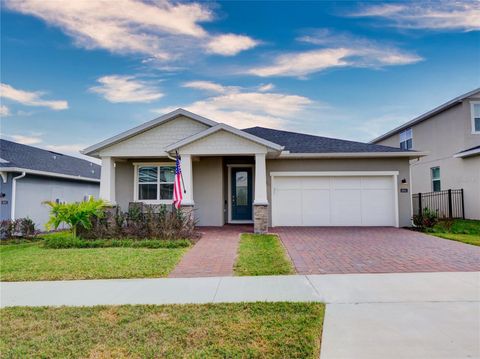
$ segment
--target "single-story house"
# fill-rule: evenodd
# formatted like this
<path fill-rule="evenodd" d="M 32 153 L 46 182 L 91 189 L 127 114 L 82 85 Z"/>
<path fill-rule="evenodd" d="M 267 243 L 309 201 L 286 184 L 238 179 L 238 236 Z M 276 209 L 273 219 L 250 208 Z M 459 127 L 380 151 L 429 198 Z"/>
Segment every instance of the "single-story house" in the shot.
<path fill-rule="evenodd" d="M 409 160 L 425 154 L 397 148 L 258 127 L 241 130 L 203 117 L 182 109 L 181 108 L 87 148 L 81 153 L 102 159 L 100 190 L 101 197 L 125 209 L 132 202 L 142 202 L 146 204 L 172 204 L 175 151 L 181 155 L 185 191 L 182 206 L 187 211 L 192 209 L 199 226 L 221 226 L 227 223 L 254 223 L 255 232 L 264 232 L 271 226 L 408 226 L 411 222 L 411 201 Z"/>
<path fill-rule="evenodd" d="M 34 221 L 38 229 L 44 230 L 44 226 L 49 217 L 49 208 L 41 202 L 48 201 L 72 202 L 85 200 L 90 195 L 98 198 L 101 166 L 89 161 L 55 152 L 0 139 L 0 220 L 11 220 L 28 217 Z"/>

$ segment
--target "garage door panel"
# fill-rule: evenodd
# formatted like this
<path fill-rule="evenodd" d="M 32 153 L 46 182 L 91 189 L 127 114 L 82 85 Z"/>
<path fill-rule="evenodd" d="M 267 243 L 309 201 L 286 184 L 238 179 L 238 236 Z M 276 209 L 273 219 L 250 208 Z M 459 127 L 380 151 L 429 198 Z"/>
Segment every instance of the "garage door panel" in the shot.
<path fill-rule="evenodd" d="M 361 192 L 354 189 L 347 189 L 343 190 L 334 190 L 333 193 L 331 205 L 332 209 L 332 226 L 358 226 L 362 225 L 361 208 Z"/>
<path fill-rule="evenodd" d="M 275 200 L 279 205 L 275 207 L 272 211 L 274 217 L 273 221 L 274 225 L 293 226 L 302 226 L 302 216 L 301 193 L 300 189 L 295 190 L 275 189 L 274 192 Z"/>
<path fill-rule="evenodd" d="M 358 189 L 362 188 L 362 178 L 353 176 L 351 177 L 346 176 L 344 177 L 332 177 L 333 181 L 333 188 L 336 189 L 343 189 L 341 188 L 350 189 Z"/>
<path fill-rule="evenodd" d="M 275 226 L 389 226 L 395 226 L 397 213 L 395 209 L 396 202 L 395 197 L 395 184 L 392 176 L 290 176 L 286 177 L 276 177 L 272 183 L 273 188 L 272 209 L 273 216 L 272 221 Z"/>
<path fill-rule="evenodd" d="M 391 190 L 384 190 L 381 189 L 377 190 L 367 190 L 362 192 L 362 215 L 363 225 L 372 226 L 374 225 L 379 226 L 394 226 L 395 224 L 394 218 L 395 214 L 394 207 L 394 198 Z"/>
<path fill-rule="evenodd" d="M 322 190 L 314 189 L 303 190 L 302 205 L 302 220 L 303 218 L 302 225 L 307 226 L 329 226 L 331 221 L 330 205 L 320 205 L 323 203 L 330 203 L 330 197 L 331 193 L 329 189 Z"/>
<path fill-rule="evenodd" d="M 331 177 L 303 177 L 305 178 L 300 178 L 300 180 L 302 184 L 302 188 L 307 189 L 321 189 L 330 190 L 331 182 Z"/>
<path fill-rule="evenodd" d="M 393 182 L 391 177 L 382 177 L 372 176 L 370 177 L 363 177 L 362 180 L 362 188 L 365 189 L 389 189 L 389 190 L 393 189 Z"/>

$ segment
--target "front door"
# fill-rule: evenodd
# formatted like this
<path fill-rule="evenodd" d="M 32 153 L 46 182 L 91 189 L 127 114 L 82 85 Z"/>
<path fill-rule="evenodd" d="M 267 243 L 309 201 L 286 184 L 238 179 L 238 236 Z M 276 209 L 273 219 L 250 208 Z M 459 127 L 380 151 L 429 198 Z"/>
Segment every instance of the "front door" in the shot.
<path fill-rule="evenodd" d="M 252 168 L 231 167 L 231 200 L 232 198 L 231 207 L 231 217 L 232 221 L 247 221 L 252 220 Z"/>

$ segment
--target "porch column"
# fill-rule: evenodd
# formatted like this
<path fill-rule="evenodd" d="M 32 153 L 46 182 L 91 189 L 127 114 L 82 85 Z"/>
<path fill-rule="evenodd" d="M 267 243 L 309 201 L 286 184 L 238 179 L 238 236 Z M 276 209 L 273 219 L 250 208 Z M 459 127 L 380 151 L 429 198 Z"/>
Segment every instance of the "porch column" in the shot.
<path fill-rule="evenodd" d="M 115 163 L 113 159 L 109 156 L 105 157 L 101 157 L 102 162 L 101 167 L 100 188 L 99 193 L 99 197 L 109 202 L 110 204 L 115 205 Z"/>
<path fill-rule="evenodd" d="M 255 233 L 264 233 L 268 232 L 268 204 L 266 182 L 266 153 L 256 153 L 255 156 L 255 196 L 253 205 L 254 207 L 254 229 Z"/>
<path fill-rule="evenodd" d="M 192 163 L 192 159 L 190 154 L 181 154 L 181 168 L 183 176 L 184 184 L 184 189 L 182 205 L 189 206 L 194 206 L 193 193 L 193 178 Z"/>

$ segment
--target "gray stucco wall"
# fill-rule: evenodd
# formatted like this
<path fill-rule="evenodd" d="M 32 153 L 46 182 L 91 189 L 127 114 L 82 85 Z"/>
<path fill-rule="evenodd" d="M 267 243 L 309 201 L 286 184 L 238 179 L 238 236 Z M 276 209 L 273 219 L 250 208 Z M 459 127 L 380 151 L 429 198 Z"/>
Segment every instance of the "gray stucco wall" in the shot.
<path fill-rule="evenodd" d="M 414 193 L 432 191 L 431 168 L 440 166 L 441 189 L 464 189 L 465 197 L 465 213 L 467 218 L 480 219 L 480 156 L 461 159 L 453 157 L 458 152 L 480 145 L 480 134 L 472 134 L 471 110 L 470 101 L 480 101 L 480 94 L 470 98 L 455 106 L 413 126 L 413 149 L 431 152 L 427 156 L 411 161 L 412 189 Z M 398 133 L 378 142 L 379 144 L 398 147 L 400 142 Z"/>
<path fill-rule="evenodd" d="M 404 177 L 408 182 L 407 186 L 403 185 L 402 188 L 408 187 L 409 193 L 398 193 L 399 211 L 399 226 L 411 226 L 411 195 L 409 185 L 410 181 L 409 168 L 409 160 L 405 158 L 390 158 L 388 159 L 297 159 L 267 160 L 267 195 L 269 203 L 271 204 L 271 181 L 270 173 L 276 171 L 399 171 L 398 180 L 398 187 L 401 188 L 401 181 Z M 269 207 L 269 222 L 271 226 L 271 205 Z"/>
<path fill-rule="evenodd" d="M 2 193 L 6 196 L 0 198 L 1 202 L 0 207 L 0 220 L 6 220 L 11 218 L 11 209 L 12 191 L 11 193 L 12 187 L 12 178 L 18 174 L 7 173 L 7 180 L 5 184 L 1 178 L 0 180 L 0 193 Z"/>
<path fill-rule="evenodd" d="M 116 172 L 115 177 L 116 201 L 120 208 L 124 211 L 128 210 L 129 202 L 133 202 L 134 190 L 134 166 L 132 161 L 128 161 L 122 162 L 119 161 L 115 163 L 115 168 Z"/>
<path fill-rule="evenodd" d="M 198 161 L 193 161 L 193 194 L 195 205 L 195 217 L 199 226 L 220 226 L 224 224 L 224 192 L 223 169 L 223 161 L 222 157 L 203 157 Z"/>
<path fill-rule="evenodd" d="M 99 183 L 85 182 L 65 180 L 51 177 L 35 176 L 27 174 L 26 177 L 17 180 L 16 191 L 16 201 L 15 218 L 29 217 L 34 221 L 38 229 L 45 230 L 44 224 L 48 221 L 49 213 L 49 208 L 41 203 L 44 201 L 53 201 L 58 200 L 68 202 L 83 201 L 85 196 L 92 195 L 97 198 L 99 193 Z"/>

